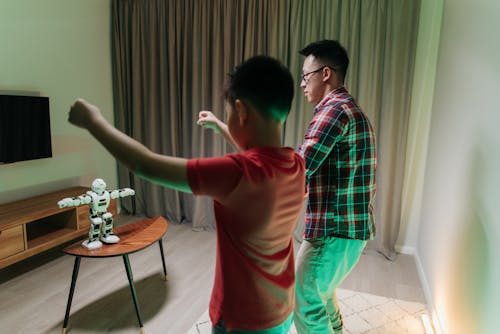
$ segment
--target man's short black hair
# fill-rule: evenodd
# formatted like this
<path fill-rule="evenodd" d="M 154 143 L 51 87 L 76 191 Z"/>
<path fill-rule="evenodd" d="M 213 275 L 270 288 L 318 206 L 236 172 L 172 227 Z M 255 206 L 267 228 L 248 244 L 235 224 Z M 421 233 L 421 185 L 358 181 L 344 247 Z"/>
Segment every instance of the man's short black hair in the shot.
<path fill-rule="evenodd" d="M 233 105 L 236 99 L 249 103 L 268 119 L 274 119 L 283 122 L 286 118 L 290 110 L 294 92 L 294 84 L 290 71 L 277 60 L 267 56 L 256 56 L 247 60 L 235 68 L 226 78 L 223 89 L 223 95 L 224 99 Z"/>
<path fill-rule="evenodd" d="M 346 49 L 336 40 L 323 40 L 311 43 L 298 52 L 302 55 L 306 57 L 310 55 L 314 56 L 317 59 L 324 65 L 326 65 L 334 69 L 338 73 L 341 80 L 344 81 L 349 63 L 349 60 Z"/>

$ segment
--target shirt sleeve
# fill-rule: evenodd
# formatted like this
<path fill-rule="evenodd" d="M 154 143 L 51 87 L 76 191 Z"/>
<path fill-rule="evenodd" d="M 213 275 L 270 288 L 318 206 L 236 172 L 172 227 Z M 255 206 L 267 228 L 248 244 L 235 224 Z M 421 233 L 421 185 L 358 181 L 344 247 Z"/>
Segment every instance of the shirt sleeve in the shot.
<path fill-rule="evenodd" d="M 309 125 L 304 138 L 303 142 L 299 148 L 298 153 L 305 159 L 306 175 L 306 179 L 313 175 L 333 149 L 337 142 L 339 142 L 347 131 L 349 122 L 348 117 L 340 106 L 331 106 L 333 107 L 320 111 L 318 111 Z"/>
<path fill-rule="evenodd" d="M 189 185 L 194 195 L 206 195 L 212 197 L 218 201 L 228 195 L 238 184 L 242 176 L 242 167 L 237 158 L 232 155 L 227 155 L 223 157 L 194 159 L 188 160 L 187 167 L 187 173 Z"/>

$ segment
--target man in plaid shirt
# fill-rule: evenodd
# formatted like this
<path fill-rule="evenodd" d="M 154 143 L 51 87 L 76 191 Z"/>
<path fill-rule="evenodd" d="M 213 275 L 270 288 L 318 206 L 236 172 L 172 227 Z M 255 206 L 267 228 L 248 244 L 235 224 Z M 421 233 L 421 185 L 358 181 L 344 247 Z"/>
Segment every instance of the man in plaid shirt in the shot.
<path fill-rule="evenodd" d="M 324 40 L 310 44 L 299 52 L 305 57 L 300 84 L 308 101 L 316 105 L 313 118 L 308 127 L 299 152 L 306 161 L 306 177 L 309 196 L 306 212 L 304 238 L 297 256 L 296 267 L 296 292 L 295 325 L 299 334 L 342 333 L 342 320 L 337 303 L 335 290 L 358 261 L 367 241 L 374 238 L 375 232 L 373 205 L 375 190 L 376 151 L 374 131 L 367 117 L 343 85 L 349 61 L 346 50 L 336 41 Z"/>

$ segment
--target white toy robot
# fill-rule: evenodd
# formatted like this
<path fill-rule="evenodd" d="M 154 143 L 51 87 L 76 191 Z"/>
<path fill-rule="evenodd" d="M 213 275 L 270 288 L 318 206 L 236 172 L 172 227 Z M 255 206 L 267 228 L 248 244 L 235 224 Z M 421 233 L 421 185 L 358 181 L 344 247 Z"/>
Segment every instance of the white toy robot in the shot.
<path fill-rule="evenodd" d="M 89 239 L 84 241 L 82 245 L 90 250 L 97 249 L 102 247 L 102 242 L 112 244 L 119 242 L 119 237 L 113 234 L 113 215 L 106 211 L 110 203 L 110 199 L 114 199 L 121 197 L 131 196 L 135 194 L 134 189 L 127 188 L 109 191 L 106 190 L 106 184 L 102 179 L 98 178 L 93 181 L 91 187 L 91 191 L 87 191 L 87 193 L 73 198 L 64 198 L 57 203 L 60 208 L 83 205 L 89 205 L 90 211 L 89 219 L 91 223 L 89 234 Z"/>

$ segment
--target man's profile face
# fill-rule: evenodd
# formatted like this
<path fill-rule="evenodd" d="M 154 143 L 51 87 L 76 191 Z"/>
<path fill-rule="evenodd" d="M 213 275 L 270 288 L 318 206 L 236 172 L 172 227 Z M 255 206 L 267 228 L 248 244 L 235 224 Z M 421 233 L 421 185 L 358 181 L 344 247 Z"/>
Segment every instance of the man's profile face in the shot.
<path fill-rule="evenodd" d="M 323 99 L 325 91 L 323 77 L 324 64 L 322 64 L 312 55 L 308 55 L 304 60 L 302 71 L 300 86 L 304 91 L 305 96 L 310 103 L 317 104 Z"/>

